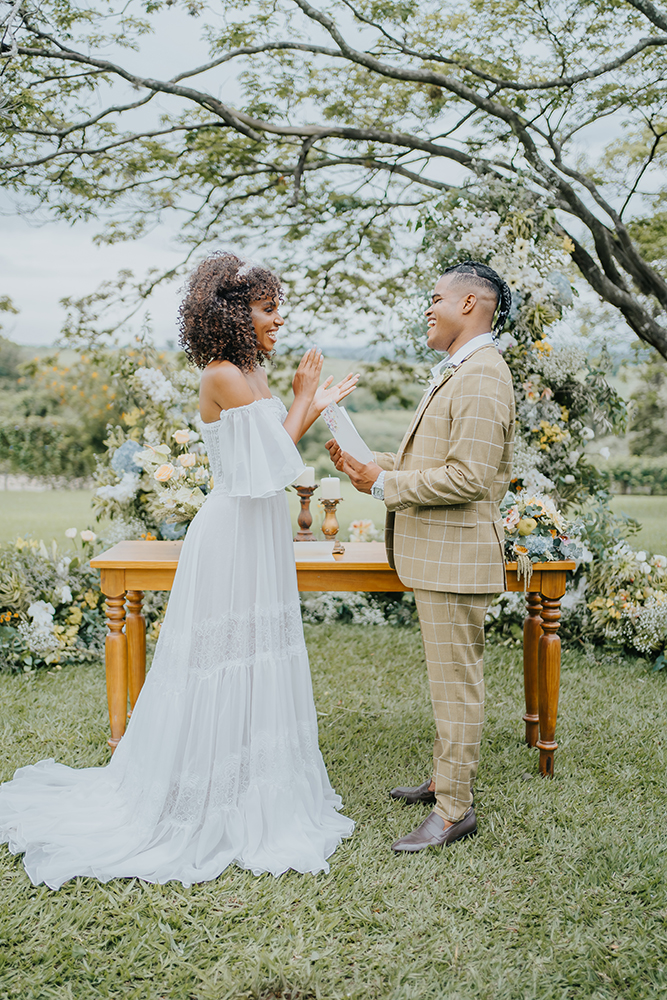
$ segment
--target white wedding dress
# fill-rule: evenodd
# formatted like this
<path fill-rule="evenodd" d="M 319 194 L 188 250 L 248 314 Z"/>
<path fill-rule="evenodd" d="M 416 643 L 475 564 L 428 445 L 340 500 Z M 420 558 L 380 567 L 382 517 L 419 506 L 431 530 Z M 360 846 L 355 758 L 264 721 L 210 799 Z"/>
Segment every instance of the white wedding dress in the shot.
<path fill-rule="evenodd" d="M 328 871 L 327 859 L 355 825 L 338 811 L 343 804 L 331 787 L 318 745 L 318 730 L 300 614 L 287 499 L 283 489 L 303 470 L 299 453 L 282 425 L 286 412 L 280 400 L 271 397 L 221 413 L 220 420 L 203 428 L 215 484 L 186 536 L 154 659 L 126 732 L 108 766 L 75 770 L 49 759 L 17 770 L 14 779 L 0 786 L 0 840 L 14 853 L 24 852 L 24 866 L 34 885 L 43 882 L 55 889 L 74 876 L 91 876 L 103 882 L 118 877 L 136 877 L 159 884 L 175 879 L 186 885 L 215 878 L 231 864 L 259 873 Z"/>

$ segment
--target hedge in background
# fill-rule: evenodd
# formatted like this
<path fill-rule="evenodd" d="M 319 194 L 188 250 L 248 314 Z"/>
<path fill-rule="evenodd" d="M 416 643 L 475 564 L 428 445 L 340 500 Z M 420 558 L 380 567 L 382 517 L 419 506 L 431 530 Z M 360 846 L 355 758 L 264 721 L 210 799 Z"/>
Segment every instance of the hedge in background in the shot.
<path fill-rule="evenodd" d="M 0 422 L 0 452 L 12 471 L 38 476 L 65 476 L 69 478 L 76 478 L 90 476 L 95 467 L 95 456 L 92 441 L 83 434 L 80 424 L 54 416 L 42 416 L 30 415 L 19 420 Z"/>
<path fill-rule="evenodd" d="M 640 493 L 652 495 L 667 495 L 667 455 L 657 457 L 627 456 L 609 461 L 601 469 L 602 473 L 608 477 L 609 485 L 613 492 L 622 493 Z"/>

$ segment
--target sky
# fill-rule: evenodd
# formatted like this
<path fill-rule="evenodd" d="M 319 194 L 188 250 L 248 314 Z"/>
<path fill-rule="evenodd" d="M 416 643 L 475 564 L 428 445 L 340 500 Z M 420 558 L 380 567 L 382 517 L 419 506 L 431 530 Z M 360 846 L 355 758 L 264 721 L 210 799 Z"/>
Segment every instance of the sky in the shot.
<path fill-rule="evenodd" d="M 93 239 L 98 227 L 93 223 L 48 222 L 40 226 L 33 220 L 16 215 L 6 196 L 0 196 L 0 295 L 9 295 L 20 312 L 17 316 L 0 314 L 4 335 L 23 345 L 52 345 L 59 335 L 65 316 L 60 300 L 67 296 L 79 297 L 91 293 L 104 281 L 115 277 L 121 269 L 130 269 L 139 277 L 150 267 L 166 269 L 183 260 L 184 249 L 175 245 L 173 226 L 165 222 L 142 240 L 109 246 L 94 246 Z M 182 69 L 203 64 L 208 60 L 207 46 L 199 39 L 200 23 L 178 8 L 170 8 L 154 17 L 156 33 L 142 37 L 141 52 L 106 50 L 107 58 L 117 57 L 127 68 L 157 77 L 169 78 Z M 177 338 L 176 315 L 179 299 L 180 280 L 167 287 L 159 288 L 151 298 L 149 306 L 156 344 L 162 345 Z M 229 92 L 230 73 L 217 71 L 213 92 L 221 88 Z"/>

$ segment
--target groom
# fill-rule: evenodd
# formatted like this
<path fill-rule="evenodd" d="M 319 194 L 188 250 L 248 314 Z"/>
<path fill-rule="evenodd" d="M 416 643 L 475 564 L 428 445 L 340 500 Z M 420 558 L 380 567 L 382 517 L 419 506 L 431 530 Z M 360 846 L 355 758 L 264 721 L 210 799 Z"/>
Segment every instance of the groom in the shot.
<path fill-rule="evenodd" d="M 387 510 L 385 537 L 388 557 L 403 583 L 413 588 L 423 637 L 436 729 L 432 777 L 416 788 L 395 788 L 390 795 L 409 804 L 424 802 L 435 806 L 423 823 L 391 846 L 395 852 L 416 852 L 432 846 L 445 845 L 477 832 L 471 788 L 478 768 L 484 701 L 483 662 L 485 616 L 494 594 L 505 589 L 503 531 L 498 504 L 510 485 L 515 412 L 511 373 L 493 343 L 508 315 L 512 297 L 506 283 L 488 266 L 470 261 L 448 268 L 436 284 L 428 311 L 428 346 L 449 356 L 432 369 L 432 378 L 397 453 L 375 454 L 376 461 L 362 465 L 330 440 L 326 446 L 337 469 L 348 475 L 356 489 L 384 500 Z"/>

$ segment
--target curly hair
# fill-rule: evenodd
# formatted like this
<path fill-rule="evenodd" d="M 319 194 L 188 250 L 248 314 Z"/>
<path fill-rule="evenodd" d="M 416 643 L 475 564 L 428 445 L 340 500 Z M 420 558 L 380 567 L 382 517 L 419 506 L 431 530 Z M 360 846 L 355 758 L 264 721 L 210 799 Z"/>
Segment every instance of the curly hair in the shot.
<path fill-rule="evenodd" d="M 259 350 L 251 318 L 250 302 L 266 298 L 284 300 L 279 278 L 266 268 L 249 264 L 231 252 L 218 251 L 203 261 L 189 277 L 186 287 L 186 294 L 179 309 L 179 342 L 190 362 L 202 369 L 212 360 L 228 360 L 245 372 L 249 372 L 264 361 L 264 354 Z"/>

